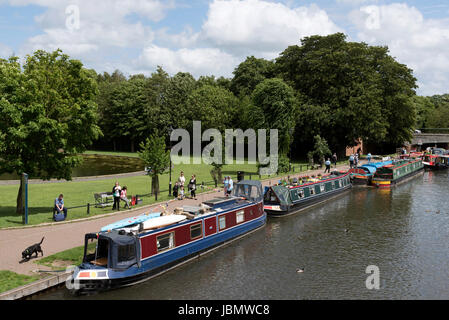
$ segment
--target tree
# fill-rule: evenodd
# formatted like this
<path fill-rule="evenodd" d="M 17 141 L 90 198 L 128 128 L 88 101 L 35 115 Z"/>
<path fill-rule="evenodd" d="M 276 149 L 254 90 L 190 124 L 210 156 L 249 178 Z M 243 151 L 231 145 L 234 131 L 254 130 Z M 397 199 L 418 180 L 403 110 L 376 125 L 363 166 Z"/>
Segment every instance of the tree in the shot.
<path fill-rule="evenodd" d="M 281 79 L 274 78 L 272 79 L 267 79 L 257 85 L 253 93 L 252 98 L 254 105 L 260 108 L 263 113 L 265 122 L 264 127 L 268 129 L 278 129 L 280 154 L 287 154 L 289 150 L 291 142 L 291 129 L 293 129 L 296 119 L 297 103 L 293 89 L 289 86 Z"/>
<path fill-rule="evenodd" d="M 234 76 L 230 84 L 230 90 L 238 97 L 246 96 L 251 94 L 258 84 L 268 78 L 272 78 L 274 75 L 274 62 L 263 59 L 259 59 L 254 57 L 255 56 L 250 56 L 243 62 L 239 64 L 237 68 L 233 71 Z"/>
<path fill-rule="evenodd" d="M 185 120 L 186 120 L 190 123 L 185 126 L 190 128 L 193 120 L 201 121 L 203 130 L 214 128 L 223 131 L 226 129 L 228 124 L 232 123 L 236 115 L 238 101 L 230 91 L 221 87 L 208 85 L 204 85 L 191 92 L 186 101 L 186 107 L 181 113 Z"/>
<path fill-rule="evenodd" d="M 316 134 L 328 137 L 332 147 L 341 150 L 361 137 L 366 142 L 378 143 L 401 144 L 410 138 L 410 130 L 415 121 L 414 109 L 410 99 L 415 95 L 416 81 L 411 70 L 396 61 L 388 55 L 388 48 L 384 47 L 369 46 L 364 43 L 347 42 L 344 34 L 339 33 L 326 36 L 312 36 L 301 39 L 301 46 L 289 46 L 276 61 L 276 73 L 296 90 L 302 107 L 299 116 L 307 115 L 306 119 L 297 123 L 296 132 L 307 132 L 309 120 L 316 123 L 315 128 Z M 297 136 L 300 143 L 310 143 L 310 137 Z M 318 111 L 324 116 L 318 117 L 308 110 L 309 106 Z"/>
<path fill-rule="evenodd" d="M 71 59 L 60 50 L 49 53 L 38 49 L 32 56 L 28 55 L 22 69 L 16 57 L 0 61 L 0 129 L 0 173 L 27 173 L 30 177 L 39 178 L 47 180 L 53 178 L 71 180 L 72 168 L 79 164 L 82 160 L 79 154 L 85 151 L 88 146 L 102 134 L 97 124 L 97 107 L 95 100 L 97 89 L 95 72 L 85 69 L 80 61 Z M 18 192 L 16 213 L 22 213 L 22 184 Z"/>
<path fill-rule="evenodd" d="M 317 156 L 321 165 L 324 165 L 325 159 L 326 156 L 330 156 L 331 152 L 329 148 L 326 140 L 318 135 L 314 136 L 315 143 L 313 152 L 308 156 L 313 155 Z"/>
<path fill-rule="evenodd" d="M 155 134 L 146 139 L 145 143 L 141 141 L 140 146 L 141 150 L 138 151 L 138 155 L 143 161 L 148 169 L 148 174 L 152 179 L 151 193 L 155 193 L 155 198 L 157 201 L 157 196 L 159 192 L 159 175 L 164 173 L 169 167 L 170 163 L 170 151 L 166 149 L 165 139 L 164 135 L 159 135 Z"/>

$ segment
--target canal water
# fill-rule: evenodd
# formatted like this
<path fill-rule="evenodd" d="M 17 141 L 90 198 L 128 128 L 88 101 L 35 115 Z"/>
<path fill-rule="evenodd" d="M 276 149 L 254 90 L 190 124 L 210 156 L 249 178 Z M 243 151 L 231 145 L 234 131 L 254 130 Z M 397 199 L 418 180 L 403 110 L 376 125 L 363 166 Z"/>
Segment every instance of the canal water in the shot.
<path fill-rule="evenodd" d="M 133 157 L 104 155 L 82 155 L 83 161 L 79 166 L 72 169 L 72 177 L 79 177 L 94 176 L 116 174 L 143 171 L 145 168 L 144 162 L 139 158 Z M 0 180 L 18 180 L 19 178 L 17 174 L 9 174 L 5 173 L 0 175 Z M 31 180 L 36 177 L 30 177 Z"/>
<path fill-rule="evenodd" d="M 334 200 L 285 218 L 269 218 L 265 227 L 241 239 L 196 260 L 151 280 L 131 287 L 77 299 L 318 299 L 449 299 L 449 172 L 426 172 L 388 191 L 371 188 L 356 188 Z M 371 274 L 366 274 L 366 268 L 371 265 L 379 267 L 380 288 L 368 290 L 365 281 Z M 65 288 L 37 297 L 41 299 L 75 299 Z M 301 274 L 297 269 L 305 269 Z"/>

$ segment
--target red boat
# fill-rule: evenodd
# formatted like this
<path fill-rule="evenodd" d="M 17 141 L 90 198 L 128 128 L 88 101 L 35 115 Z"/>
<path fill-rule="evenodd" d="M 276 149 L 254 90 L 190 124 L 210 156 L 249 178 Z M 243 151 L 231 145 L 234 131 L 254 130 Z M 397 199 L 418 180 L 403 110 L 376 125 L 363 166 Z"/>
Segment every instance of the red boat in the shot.
<path fill-rule="evenodd" d="M 426 169 L 427 168 L 437 170 L 444 169 L 448 169 L 449 167 L 449 155 L 433 154 L 426 154 L 424 157 L 423 163 Z"/>

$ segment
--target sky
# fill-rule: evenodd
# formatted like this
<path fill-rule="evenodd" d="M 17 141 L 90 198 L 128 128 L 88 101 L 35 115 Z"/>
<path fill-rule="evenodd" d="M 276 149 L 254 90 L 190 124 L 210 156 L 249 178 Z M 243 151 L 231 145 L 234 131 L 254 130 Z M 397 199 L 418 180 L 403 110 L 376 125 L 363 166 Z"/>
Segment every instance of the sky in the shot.
<path fill-rule="evenodd" d="M 295 0 L 274 1 L 266 0 L 108 0 L 0 0 L 0 58 L 16 55 L 22 58 L 38 49 L 50 51 L 60 48 L 72 58 L 80 59 L 87 68 L 92 68 L 99 72 L 112 72 L 117 69 L 128 75 L 142 73 L 149 76 L 160 66 L 171 75 L 181 72 L 189 72 L 197 78 L 202 75 L 231 77 L 235 68 L 249 56 L 274 60 L 287 46 L 300 44 L 301 38 L 312 35 L 326 35 L 338 32 L 346 33 L 348 41 L 358 41 L 373 45 L 388 46 L 391 55 L 413 70 L 419 86 L 416 92 L 420 95 L 449 94 L 449 0 L 411 0 L 407 1 L 371 0 L 321 0 L 317 1 Z"/>

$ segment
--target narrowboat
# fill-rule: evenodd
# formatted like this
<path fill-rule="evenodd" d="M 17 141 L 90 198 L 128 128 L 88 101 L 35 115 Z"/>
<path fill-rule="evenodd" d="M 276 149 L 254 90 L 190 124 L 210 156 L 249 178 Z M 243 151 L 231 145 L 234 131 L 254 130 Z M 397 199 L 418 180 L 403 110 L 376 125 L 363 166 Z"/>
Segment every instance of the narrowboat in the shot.
<path fill-rule="evenodd" d="M 277 217 L 286 216 L 297 212 L 332 198 L 350 189 L 352 186 L 349 172 L 343 172 L 335 171 L 330 174 L 319 178 L 302 181 L 293 182 L 293 184 L 272 186 L 267 188 L 264 195 L 264 209 L 267 215 Z"/>
<path fill-rule="evenodd" d="M 148 214 L 148 218 L 140 217 L 121 220 L 119 224 L 111 224 L 115 229 L 86 234 L 83 262 L 74 271 L 67 285 L 73 293 L 80 294 L 95 292 L 132 285 L 149 279 L 177 266 L 192 260 L 203 254 L 244 236 L 264 226 L 267 217 L 263 209 L 263 193 L 260 181 L 242 180 L 235 185 L 233 195 L 229 197 L 217 198 L 202 203 L 198 206 L 185 206 L 177 208 L 172 213 L 164 209 L 159 215 L 155 213 Z"/>
<path fill-rule="evenodd" d="M 449 167 L 449 155 L 435 154 L 427 154 L 424 156 L 423 163 L 425 168 L 428 169 L 439 170 L 444 169 L 448 169 Z"/>
<path fill-rule="evenodd" d="M 350 175 L 353 186 L 366 186 L 371 185 L 372 178 L 377 169 L 384 166 L 392 163 L 391 159 L 390 161 L 376 162 L 371 162 L 349 170 Z"/>
<path fill-rule="evenodd" d="M 379 188 L 389 188 L 396 184 L 406 181 L 409 178 L 421 172 L 424 167 L 423 163 L 421 159 L 410 159 L 408 160 L 396 160 L 391 164 L 382 167 L 377 169 L 372 180 L 372 185 L 373 185 Z"/>

